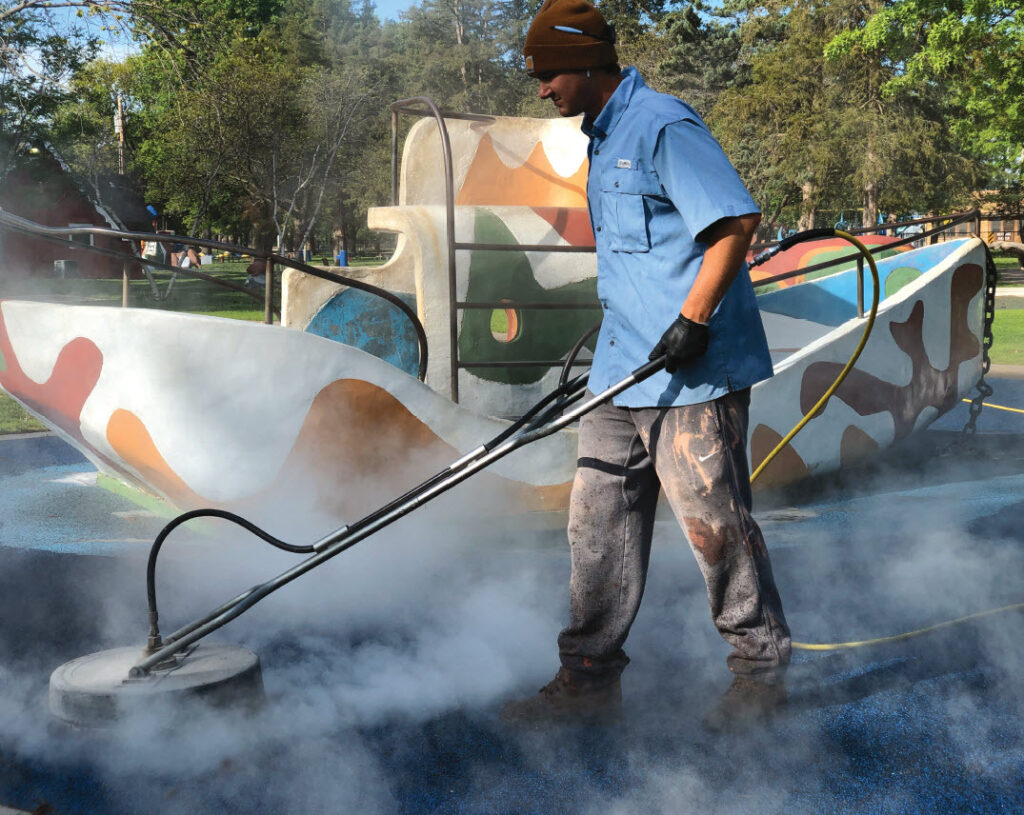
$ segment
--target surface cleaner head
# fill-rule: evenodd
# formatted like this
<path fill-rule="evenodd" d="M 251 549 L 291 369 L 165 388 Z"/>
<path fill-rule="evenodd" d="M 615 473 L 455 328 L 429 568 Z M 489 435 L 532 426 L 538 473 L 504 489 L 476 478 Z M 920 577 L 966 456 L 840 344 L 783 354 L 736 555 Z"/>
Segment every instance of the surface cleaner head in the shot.
<path fill-rule="evenodd" d="M 95 653 L 78 658 L 58 667 L 50 677 L 49 702 L 52 715 L 72 725 L 89 727 L 110 724 L 124 718 L 157 710 L 177 711 L 198 701 L 215 705 L 254 709 L 262 703 L 264 696 L 259 658 L 254 652 L 240 646 L 200 643 L 137 679 L 129 677 L 129 672 L 142 658 L 142 649 L 130 646 Z"/>

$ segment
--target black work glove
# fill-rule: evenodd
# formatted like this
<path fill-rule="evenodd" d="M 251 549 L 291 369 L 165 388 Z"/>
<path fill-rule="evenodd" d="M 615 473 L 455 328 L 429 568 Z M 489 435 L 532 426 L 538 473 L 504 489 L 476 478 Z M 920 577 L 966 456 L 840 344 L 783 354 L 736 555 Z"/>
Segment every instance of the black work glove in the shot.
<path fill-rule="evenodd" d="M 691 321 L 680 314 L 664 333 L 659 341 L 649 355 L 649 361 L 666 354 L 665 370 L 672 375 L 679 366 L 684 365 L 700 357 L 707 351 L 709 335 L 709 330 L 707 325 Z"/>

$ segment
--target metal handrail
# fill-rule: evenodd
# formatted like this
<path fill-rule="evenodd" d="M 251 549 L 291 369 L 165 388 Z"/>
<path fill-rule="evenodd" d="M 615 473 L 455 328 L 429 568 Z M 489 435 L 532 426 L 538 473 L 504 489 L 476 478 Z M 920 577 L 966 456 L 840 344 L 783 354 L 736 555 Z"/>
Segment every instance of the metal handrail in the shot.
<path fill-rule="evenodd" d="M 0 210 L 0 228 L 6 228 L 36 237 L 42 240 L 63 246 L 73 251 L 85 251 L 119 260 L 125 261 L 126 253 L 115 249 L 81 244 L 52 234 L 43 234 L 19 224 L 12 223 L 13 219 L 22 220 L 19 216 L 14 216 Z M 262 296 L 240 285 L 197 270 L 193 267 L 182 268 L 151 259 L 145 258 L 132 254 L 127 257 L 134 263 L 180 274 L 196 277 L 243 293 L 261 302 Z M 161 299 L 152 278 L 150 281 L 153 286 L 154 297 Z M 68 231 L 60 228 L 51 228 L 63 235 Z"/>
<path fill-rule="evenodd" d="M 981 210 L 975 208 L 962 212 L 889 223 L 878 224 L 867 227 L 852 228 L 844 230 L 849 234 L 856 235 L 869 234 L 898 229 L 908 226 L 943 222 L 955 218 L 955 223 L 944 224 L 944 228 L 973 219 L 979 223 L 979 235 L 980 231 Z M 755 253 L 775 245 L 780 241 L 766 241 L 754 244 L 750 247 Z M 912 242 L 920 239 L 923 233 L 918 233 L 905 241 Z M 927 234 L 935 234 L 934 231 Z M 887 244 L 892 246 L 897 244 Z"/>
<path fill-rule="evenodd" d="M 978 210 L 972 210 L 967 212 L 930 219 L 931 222 L 940 221 L 948 222 L 935 228 L 886 244 L 867 248 L 872 255 L 910 244 L 943 232 L 957 225 L 977 218 Z M 758 280 L 754 282 L 755 289 L 800 276 L 856 261 L 858 258 L 863 259 L 863 254 L 859 253 L 846 255 L 816 264 Z M 776 245 L 777 241 L 766 244 L 757 244 L 752 247 L 753 250 Z M 857 234 L 863 234 L 866 230 L 859 230 Z"/>
<path fill-rule="evenodd" d="M 392 205 L 397 207 L 399 198 L 398 115 L 402 113 L 434 118 L 439 128 L 445 176 L 445 240 L 447 252 L 448 291 L 449 297 L 449 359 L 450 393 L 452 401 L 459 402 L 459 370 L 474 368 L 510 368 L 527 366 L 521 361 L 467 363 L 459 361 L 458 334 L 458 312 L 468 309 L 491 308 L 597 309 L 601 307 L 597 303 L 535 304 L 504 303 L 497 305 L 457 300 L 457 276 L 456 251 L 548 252 L 557 253 L 594 253 L 597 249 L 593 246 L 501 244 L 455 241 L 455 226 L 454 175 L 450 137 L 445 123 L 446 119 L 475 121 L 493 124 L 495 117 L 481 114 L 442 112 L 429 97 L 415 97 L 397 101 L 390 106 L 392 116 Z M 543 366 L 543 362 L 531 365 Z"/>
<path fill-rule="evenodd" d="M 138 256 L 133 250 L 131 255 L 102 247 L 81 244 L 59 236 L 80 235 L 95 235 L 119 238 L 126 241 L 158 241 L 162 243 L 180 243 L 264 259 L 266 263 L 265 303 L 266 307 L 265 321 L 272 324 L 273 264 L 277 263 L 313 276 L 378 296 L 395 306 L 409 318 L 416 332 L 419 349 L 418 378 L 423 381 L 426 375 L 428 352 L 426 332 L 415 311 L 403 300 L 393 293 L 368 283 L 332 273 L 274 253 L 207 239 L 161 233 L 129 231 L 103 227 L 47 227 L 0 209 L 0 228 L 11 229 L 65 245 L 76 251 L 89 251 L 103 255 L 129 258 L 131 262 L 201 278 L 226 288 L 243 291 L 259 300 L 259 296 L 238 285 L 190 268 L 180 268 Z"/>
<path fill-rule="evenodd" d="M 450 138 L 445 124 L 443 115 L 432 100 L 427 97 L 412 97 L 392 104 L 392 132 L 393 200 L 397 205 L 397 117 L 400 112 L 409 112 L 424 116 L 431 115 L 438 125 L 441 139 L 444 167 L 446 212 L 445 231 L 448 258 L 447 263 L 449 299 L 450 385 L 451 401 L 458 403 L 459 399 L 457 368 L 457 321 L 455 317 L 456 277 L 455 249 L 454 187 L 452 159 Z M 423 104 L 429 109 L 429 113 L 408 107 L 413 103 Z"/>

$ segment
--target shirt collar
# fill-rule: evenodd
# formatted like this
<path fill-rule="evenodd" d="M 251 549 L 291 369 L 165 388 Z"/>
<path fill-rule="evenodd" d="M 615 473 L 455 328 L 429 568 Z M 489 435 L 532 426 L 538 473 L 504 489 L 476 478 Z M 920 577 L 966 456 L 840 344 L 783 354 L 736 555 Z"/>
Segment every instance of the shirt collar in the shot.
<path fill-rule="evenodd" d="M 588 116 L 584 117 L 581 128 L 586 135 L 592 138 L 596 135 L 601 136 L 606 136 L 610 134 L 619 121 L 636 91 L 646 86 L 642 78 L 634 67 L 627 67 L 622 72 L 622 81 L 608 100 L 598 116 L 592 119 Z"/>

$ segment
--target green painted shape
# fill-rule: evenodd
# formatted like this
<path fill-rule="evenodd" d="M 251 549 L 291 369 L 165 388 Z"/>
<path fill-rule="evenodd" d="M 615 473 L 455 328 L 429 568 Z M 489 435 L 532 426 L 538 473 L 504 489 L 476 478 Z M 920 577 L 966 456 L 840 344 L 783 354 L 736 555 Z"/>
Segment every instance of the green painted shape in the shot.
<path fill-rule="evenodd" d="M 96 485 L 102 489 L 120 497 L 133 504 L 161 518 L 171 519 L 181 514 L 180 510 L 161 498 L 134 487 L 107 474 L 100 472 L 97 476 Z M 213 519 L 202 517 L 189 522 L 189 529 L 207 536 L 223 536 L 223 526 Z"/>
<path fill-rule="evenodd" d="M 7 369 L 6 362 L 3 352 L 0 349 L 0 373 L 6 372 Z"/>
<path fill-rule="evenodd" d="M 180 512 L 164 500 L 125 483 L 105 473 L 99 472 L 96 481 L 97 486 L 130 502 L 162 518 L 174 518 Z"/>
<path fill-rule="evenodd" d="M 922 273 L 920 270 L 912 267 L 898 267 L 889 273 L 885 279 L 884 287 L 885 289 L 885 297 L 889 297 L 908 284 L 920 277 Z"/>
<path fill-rule="evenodd" d="M 537 282 L 525 252 L 473 251 L 471 259 L 466 300 L 470 302 L 512 300 L 518 302 L 594 302 L 594 309 L 568 310 L 550 310 L 528 309 L 519 311 L 519 334 L 513 342 L 501 342 L 492 335 L 493 310 L 488 309 L 468 309 L 463 312 L 459 343 L 460 362 L 504 362 L 564 358 L 581 336 L 601 318 L 597 299 L 596 278 L 569 284 L 555 289 L 545 289 Z M 470 373 L 484 380 L 512 384 L 527 384 L 539 381 L 549 369 L 545 367 L 525 368 L 473 368 Z M 479 243 L 516 244 L 516 239 L 502 221 L 492 213 L 477 211 L 473 238 Z M 593 337 L 587 344 L 593 350 Z M 502 320 L 495 320 L 496 327 Z"/>

